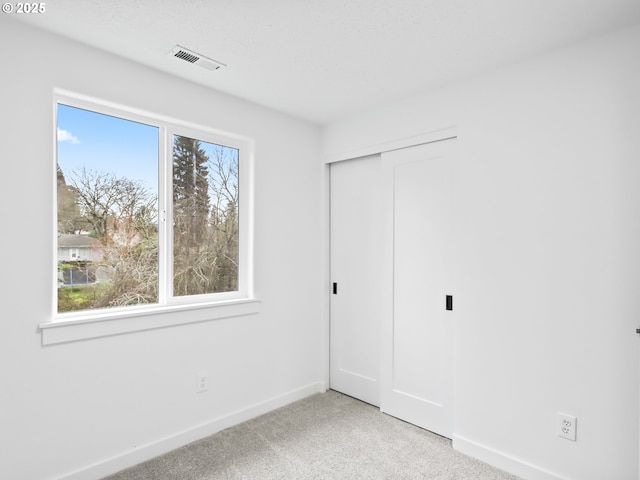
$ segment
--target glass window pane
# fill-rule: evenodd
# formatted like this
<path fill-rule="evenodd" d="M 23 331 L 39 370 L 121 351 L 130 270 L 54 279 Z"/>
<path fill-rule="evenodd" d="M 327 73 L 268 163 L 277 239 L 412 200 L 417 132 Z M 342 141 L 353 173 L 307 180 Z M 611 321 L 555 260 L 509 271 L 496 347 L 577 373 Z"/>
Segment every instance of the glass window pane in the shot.
<path fill-rule="evenodd" d="M 144 124 L 60 104 L 57 109 L 57 209 L 58 313 L 99 308 L 156 303 L 158 297 L 158 128 Z"/>
<path fill-rule="evenodd" d="M 238 169 L 239 153 L 237 149 L 182 136 L 174 135 L 173 140 L 173 278 L 174 296 L 194 295 L 238 291 Z"/>

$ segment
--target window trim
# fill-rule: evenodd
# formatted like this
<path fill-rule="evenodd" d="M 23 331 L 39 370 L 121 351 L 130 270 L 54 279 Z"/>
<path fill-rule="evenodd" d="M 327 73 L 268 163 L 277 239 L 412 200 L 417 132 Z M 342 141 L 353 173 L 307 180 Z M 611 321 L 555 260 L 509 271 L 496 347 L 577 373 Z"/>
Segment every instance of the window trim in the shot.
<path fill-rule="evenodd" d="M 247 226 L 244 218 L 249 214 L 244 189 L 248 179 L 245 170 L 245 151 L 249 147 L 243 142 L 231 138 L 225 137 L 218 133 L 212 133 L 201 128 L 197 129 L 176 125 L 170 125 L 160 134 L 164 143 L 164 153 L 173 152 L 174 136 L 179 136 L 197 139 L 202 142 L 212 143 L 238 150 L 238 170 L 239 198 L 238 213 L 239 217 L 238 262 L 240 266 L 246 265 L 247 260 L 246 237 L 243 233 Z M 204 303 L 219 300 L 245 298 L 248 290 L 246 268 L 238 268 L 238 292 L 224 292 L 195 296 L 175 296 L 165 282 L 172 282 L 174 264 L 171 260 L 171 251 L 173 251 L 173 243 L 171 229 L 173 222 L 173 210 L 169 208 L 161 209 L 164 213 L 165 218 L 162 226 L 166 240 L 164 251 L 160 250 L 159 254 L 164 256 L 164 262 L 165 272 L 159 271 L 159 303 L 169 305 L 198 303 L 193 300 L 200 297 Z M 158 188 L 162 195 L 170 195 L 173 189 L 168 186 L 173 177 L 173 162 L 166 162 L 164 175 L 159 173 L 160 178 L 165 180 L 166 184 Z M 159 202 L 167 206 L 172 203 L 172 198 L 159 198 Z"/>
<path fill-rule="evenodd" d="M 55 299 L 57 295 L 57 262 L 53 261 L 52 284 L 52 314 L 50 320 L 39 325 L 44 345 L 150 329 L 257 313 L 260 300 L 254 297 L 253 286 L 253 194 L 254 140 L 247 137 L 127 106 L 59 89 L 53 89 L 53 133 L 57 126 L 57 105 L 62 104 L 153 126 L 158 128 L 159 166 L 159 227 L 164 230 L 166 239 L 170 238 L 171 221 L 163 212 L 170 203 L 172 197 L 170 187 L 172 161 L 167 161 L 164 166 L 162 159 L 170 156 L 173 148 L 173 135 L 191 136 L 203 141 L 239 149 L 239 256 L 238 291 L 180 297 L 167 294 L 166 284 L 172 280 L 167 278 L 168 264 L 171 258 L 171 240 L 159 248 L 159 265 L 165 265 L 159 272 L 159 294 L 158 303 L 144 305 L 59 313 Z M 57 202 L 54 197 L 52 226 L 53 260 L 57 254 Z M 56 193 L 57 138 L 54 132 L 53 145 L 52 179 Z"/>
<path fill-rule="evenodd" d="M 245 316 L 260 313 L 261 300 L 257 298 L 244 298 L 240 299 L 204 303 L 143 307 L 131 307 L 130 309 L 104 312 L 99 316 L 79 316 L 73 319 L 58 320 L 40 324 L 39 328 L 42 335 L 42 345 L 44 346 L 150 330 L 228 318 Z"/>

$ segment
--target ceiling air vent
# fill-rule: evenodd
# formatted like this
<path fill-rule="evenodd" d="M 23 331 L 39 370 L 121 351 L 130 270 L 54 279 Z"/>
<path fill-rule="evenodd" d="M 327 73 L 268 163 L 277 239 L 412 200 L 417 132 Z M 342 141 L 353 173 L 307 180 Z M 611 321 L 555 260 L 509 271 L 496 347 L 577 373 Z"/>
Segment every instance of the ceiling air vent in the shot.
<path fill-rule="evenodd" d="M 226 65 L 204 56 L 180 46 L 176 45 L 170 52 L 170 55 L 193 64 L 200 66 L 206 69 L 214 71 Z"/>

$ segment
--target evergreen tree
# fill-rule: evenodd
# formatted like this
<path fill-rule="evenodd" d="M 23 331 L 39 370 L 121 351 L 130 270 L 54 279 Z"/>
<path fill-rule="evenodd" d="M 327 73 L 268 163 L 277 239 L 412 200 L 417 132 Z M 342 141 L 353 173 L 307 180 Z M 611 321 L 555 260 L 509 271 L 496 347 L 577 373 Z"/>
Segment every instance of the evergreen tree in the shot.
<path fill-rule="evenodd" d="M 173 204 L 174 226 L 174 242 L 178 243 L 187 248 L 196 247 L 205 236 L 208 220 L 210 205 L 207 162 L 208 158 L 205 152 L 201 147 L 198 140 L 176 135 L 174 139 L 173 160 Z"/>
<path fill-rule="evenodd" d="M 64 174 L 59 165 L 57 165 L 57 209 L 58 233 L 74 233 L 87 225 L 86 221 L 82 218 L 78 204 L 78 192 L 74 187 L 67 184 Z"/>
<path fill-rule="evenodd" d="M 208 157 L 198 140 L 176 135 L 174 139 L 173 160 L 173 196 L 174 288 L 174 295 L 186 295 L 210 293 L 210 283 L 215 274 L 207 271 L 210 267 L 207 260 L 208 247 L 208 224 L 210 205 L 208 174 Z"/>

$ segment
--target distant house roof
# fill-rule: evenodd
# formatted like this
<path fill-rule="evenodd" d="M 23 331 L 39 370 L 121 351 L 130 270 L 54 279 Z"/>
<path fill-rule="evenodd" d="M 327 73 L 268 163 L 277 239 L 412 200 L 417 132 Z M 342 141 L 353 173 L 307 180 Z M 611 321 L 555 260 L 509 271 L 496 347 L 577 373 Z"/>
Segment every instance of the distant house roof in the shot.
<path fill-rule="evenodd" d="M 94 238 L 87 235 L 66 234 L 62 234 L 58 236 L 58 247 L 68 248 L 99 247 L 102 245 L 100 241 Z"/>

